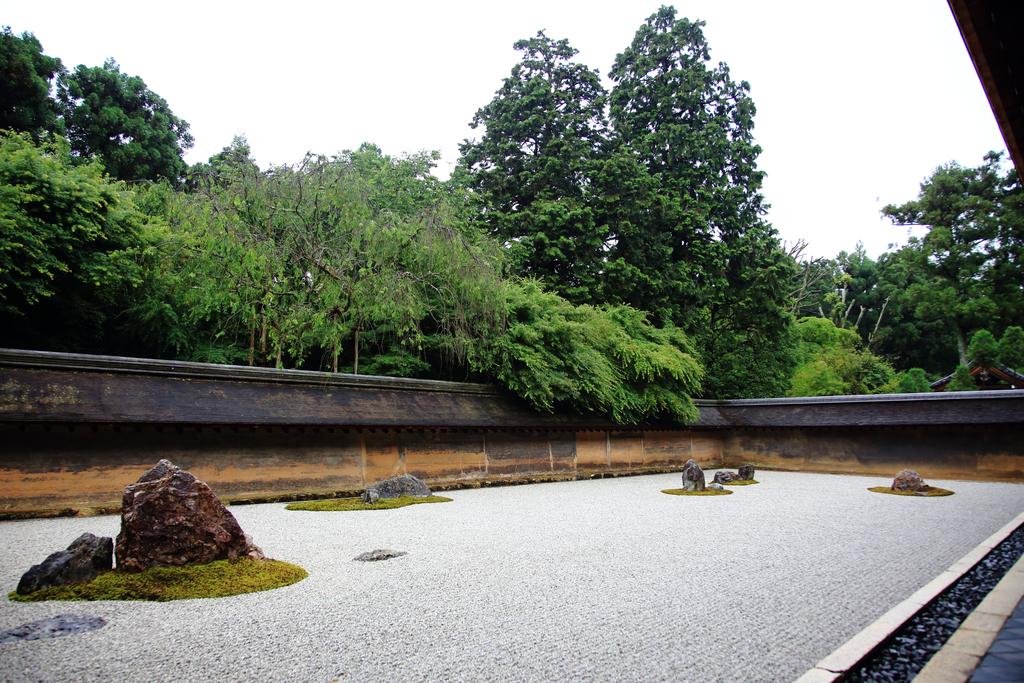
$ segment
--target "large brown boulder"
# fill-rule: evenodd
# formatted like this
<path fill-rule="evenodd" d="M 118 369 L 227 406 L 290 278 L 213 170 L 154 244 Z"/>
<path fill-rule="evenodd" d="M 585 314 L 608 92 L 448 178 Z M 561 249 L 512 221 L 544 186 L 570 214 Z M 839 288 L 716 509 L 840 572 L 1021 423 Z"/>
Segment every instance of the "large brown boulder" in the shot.
<path fill-rule="evenodd" d="M 177 566 L 208 563 L 217 560 L 247 557 L 259 559 L 265 556 L 244 533 L 234 517 L 218 499 L 208 485 L 166 460 L 162 460 L 135 483 L 126 487 L 123 497 L 121 530 L 116 539 L 116 557 L 118 570 L 140 571 L 153 566 Z"/>
<path fill-rule="evenodd" d="M 905 469 L 897 474 L 891 486 L 891 490 L 902 491 L 910 491 L 919 492 L 927 489 L 928 487 L 920 475 L 916 471 Z"/>

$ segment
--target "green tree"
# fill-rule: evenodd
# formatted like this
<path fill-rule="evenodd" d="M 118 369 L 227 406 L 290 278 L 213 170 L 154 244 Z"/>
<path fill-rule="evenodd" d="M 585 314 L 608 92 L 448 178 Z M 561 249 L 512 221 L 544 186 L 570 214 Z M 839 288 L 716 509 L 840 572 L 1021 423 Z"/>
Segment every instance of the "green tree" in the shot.
<path fill-rule="evenodd" d="M 553 40 L 540 31 L 535 37 L 515 42 L 515 49 L 523 54 L 490 103 L 479 110 L 470 124 L 473 129 L 485 128 L 481 140 L 462 143 L 459 176 L 478 196 L 483 210 L 481 218 L 486 228 L 508 246 L 513 267 L 523 276 L 536 277 L 574 302 L 593 300 L 602 259 L 605 236 L 595 218 L 590 191 L 592 175 L 605 140 L 605 93 L 597 72 L 573 60 L 577 52 L 566 40 Z"/>
<path fill-rule="evenodd" d="M 860 337 L 852 330 L 838 327 L 830 320 L 822 318 L 803 318 L 797 322 L 796 327 L 800 339 L 798 352 L 799 364 L 794 372 L 787 395 L 792 396 L 860 394 L 881 393 L 893 385 L 895 374 L 891 366 L 881 358 L 863 349 Z"/>
<path fill-rule="evenodd" d="M 999 362 L 1005 366 L 1018 371 L 1024 371 L 1024 330 L 1019 326 L 1010 326 L 1004 332 L 999 343 Z"/>
<path fill-rule="evenodd" d="M 998 361 L 999 355 L 999 346 L 996 340 L 988 330 L 983 329 L 976 332 L 972 335 L 968 349 L 968 356 L 971 360 L 973 364 L 977 366 L 988 367 L 994 366 Z"/>
<path fill-rule="evenodd" d="M 429 374 L 444 361 L 464 360 L 467 344 L 498 324 L 502 308 L 499 296 L 500 254 L 496 245 L 468 226 L 462 201 L 430 173 L 437 155 L 425 154 L 394 160 L 369 145 L 333 158 L 310 155 L 299 165 L 259 170 L 239 148 L 233 163 L 210 161 L 213 176 L 199 183 L 195 192 L 177 195 L 168 219 L 176 247 L 167 250 L 168 295 L 157 296 L 150 309 L 158 312 L 162 301 L 178 302 L 173 314 L 152 315 L 155 322 L 182 320 L 202 335 L 177 352 L 204 359 L 228 358 L 253 364 L 409 375 Z"/>
<path fill-rule="evenodd" d="M 970 391 L 977 390 L 977 386 L 975 381 L 970 372 L 970 369 L 965 365 L 960 365 L 956 367 L 951 380 L 946 386 L 946 390 L 955 392 L 964 391 Z"/>
<path fill-rule="evenodd" d="M 43 54 L 41 43 L 35 36 L 27 32 L 18 37 L 12 33 L 10 27 L 4 27 L 0 37 L 0 128 L 31 133 L 37 141 L 41 133 L 58 131 L 55 102 L 50 96 L 51 82 L 64 71 L 60 60 Z"/>
<path fill-rule="evenodd" d="M 536 281 L 509 283 L 507 325 L 503 333 L 485 342 L 473 358 L 476 366 L 542 411 L 566 410 L 604 414 L 623 424 L 663 418 L 683 422 L 694 421 L 698 412 L 690 396 L 698 391 L 702 372 L 687 338 L 677 328 L 655 328 L 648 323 L 644 313 L 625 306 L 611 307 L 575 306 L 555 294 L 544 292 Z"/>
<path fill-rule="evenodd" d="M 187 122 L 175 116 L 164 99 L 149 89 L 141 78 L 122 73 L 116 62 L 109 60 L 101 67 L 79 66 L 59 79 L 58 96 L 59 105 L 73 154 L 80 157 L 96 156 L 102 159 L 108 173 L 118 179 L 129 181 L 165 179 L 177 184 L 188 170 L 182 154 L 194 144 Z"/>
<path fill-rule="evenodd" d="M 911 287 L 921 281 L 920 256 L 912 250 L 900 249 L 880 255 L 878 262 L 878 295 L 885 309 L 878 308 L 882 322 L 872 336 L 871 349 L 892 360 L 899 368 L 920 367 L 932 375 L 945 376 L 957 363 L 957 346 L 955 332 L 945 319 L 940 318 L 922 317 L 918 315 L 918 292 Z"/>
<path fill-rule="evenodd" d="M 618 55 L 609 74 L 615 84 L 610 96 L 610 117 L 618 141 L 632 150 L 660 186 L 668 205 L 660 212 L 669 219 L 644 225 L 636 239 L 657 246 L 649 261 L 632 265 L 658 273 L 658 293 L 643 305 L 658 319 L 669 320 L 691 332 L 700 349 L 707 371 L 706 396 L 762 395 L 771 387 L 783 386 L 790 373 L 789 354 L 777 354 L 777 365 L 751 367 L 741 350 L 754 344 L 766 349 L 786 339 L 792 321 L 787 311 L 787 284 L 795 275 L 795 264 L 782 251 L 773 229 L 763 219 L 765 205 L 760 191 L 763 175 L 755 163 L 761 150 L 752 140 L 754 108 L 746 82 L 734 82 L 726 65 L 710 66 L 710 51 L 700 23 L 677 18 L 674 8 L 662 7 L 639 28 L 630 46 Z M 669 308 L 655 308 L 668 300 Z"/>
<path fill-rule="evenodd" d="M 148 264 L 147 247 L 142 235 L 145 219 L 133 206 L 130 194 L 118 184 L 107 181 L 98 162 L 74 166 L 66 143 L 60 137 L 37 146 L 26 134 L 0 133 L 0 335 L 0 345 L 57 350 L 102 351 L 112 323 L 143 279 Z"/>
<path fill-rule="evenodd" d="M 924 393 L 930 391 L 930 383 L 925 372 L 922 368 L 912 368 L 898 374 L 894 389 L 895 393 Z"/>
<path fill-rule="evenodd" d="M 968 335 L 973 330 L 989 326 L 998 330 L 1009 324 L 1019 324 L 1024 316 L 1024 294 L 1019 285 L 1024 279 L 1021 256 L 1024 252 L 1024 196 L 1018 176 L 1012 169 L 1003 170 L 999 153 L 986 154 L 984 165 L 974 168 L 964 168 L 954 163 L 939 167 L 922 185 L 917 199 L 901 205 L 887 205 L 882 211 L 897 224 L 926 227 L 928 232 L 922 237 L 912 237 L 898 255 L 912 275 L 905 293 L 918 319 L 942 322 L 955 336 L 960 364 L 968 362 Z"/>

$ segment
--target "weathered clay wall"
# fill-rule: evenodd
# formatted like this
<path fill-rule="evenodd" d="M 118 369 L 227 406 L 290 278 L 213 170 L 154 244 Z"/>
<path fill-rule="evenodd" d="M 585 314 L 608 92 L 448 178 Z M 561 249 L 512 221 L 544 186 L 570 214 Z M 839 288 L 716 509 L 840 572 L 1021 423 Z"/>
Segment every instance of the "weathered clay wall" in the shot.
<path fill-rule="evenodd" d="M 914 469 L 927 479 L 934 478 L 1024 482 L 1024 425 L 955 425 L 886 427 L 774 428 L 738 429 L 729 431 L 723 440 L 724 460 L 729 466 L 748 462 L 765 469 L 878 475 L 886 480 L 905 468 Z"/>
<path fill-rule="evenodd" d="M 692 457 L 705 466 L 752 464 L 760 468 L 869 474 L 887 478 L 908 466 L 928 477 L 1024 481 L 1024 391 L 699 402 L 700 419 L 688 428 L 654 424 L 625 428 L 594 417 L 540 414 L 490 386 L 6 350 L 0 349 L 0 515 L 117 508 L 121 490 L 160 458 L 168 458 L 206 480 L 220 496 L 234 501 L 319 496 L 356 491 L 373 481 L 407 471 L 440 486 L 493 484 L 675 470 Z"/>
<path fill-rule="evenodd" d="M 680 469 L 691 456 L 706 466 L 720 463 L 723 435 L 678 432 L 622 433 L 606 431 L 378 430 L 307 427 L 251 427 L 47 424 L 13 425 L 0 423 L 0 515 L 13 516 L 69 510 L 86 513 L 118 508 L 121 490 L 161 458 L 168 458 L 210 484 L 221 497 L 230 501 L 280 499 L 354 492 L 379 479 L 408 472 L 439 486 L 511 483 Z"/>

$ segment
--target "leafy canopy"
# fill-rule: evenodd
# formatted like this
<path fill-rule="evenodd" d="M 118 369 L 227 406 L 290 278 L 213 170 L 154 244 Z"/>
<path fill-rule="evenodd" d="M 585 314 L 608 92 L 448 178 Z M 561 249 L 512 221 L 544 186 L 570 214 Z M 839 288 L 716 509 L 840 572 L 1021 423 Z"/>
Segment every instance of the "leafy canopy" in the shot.
<path fill-rule="evenodd" d="M 807 396 L 881 393 L 890 390 L 895 378 L 893 369 L 886 361 L 861 348 L 861 340 L 855 331 L 838 327 L 830 320 L 822 318 L 803 318 L 797 322 L 796 329 L 800 336 L 799 353 L 801 360 L 791 379 L 788 396 Z"/>
<path fill-rule="evenodd" d="M 64 71 L 60 60 L 43 54 L 41 42 L 32 34 L 26 32 L 19 37 L 12 33 L 10 27 L 4 27 L 0 35 L 0 129 L 31 133 L 36 140 L 44 132 L 58 130 L 56 106 L 50 95 L 52 81 Z"/>
<path fill-rule="evenodd" d="M 898 224 L 927 227 L 924 237 L 911 237 L 907 246 L 896 253 L 910 274 L 905 292 L 917 318 L 939 322 L 955 336 L 961 365 L 968 362 L 968 335 L 973 330 L 991 326 L 997 329 L 1024 319 L 1024 291 L 1020 286 L 1022 257 L 1024 253 L 1024 191 L 1014 170 L 1002 168 L 1000 154 L 988 153 L 982 165 L 975 168 L 964 168 L 954 163 L 939 167 L 921 186 L 918 198 L 904 204 L 886 206 L 882 212 Z"/>
<path fill-rule="evenodd" d="M 991 367 L 997 364 L 999 357 L 999 346 L 996 340 L 988 330 L 983 329 L 974 333 L 971 339 L 968 349 L 968 355 L 974 365 L 984 367 Z"/>
<path fill-rule="evenodd" d="M 85 158 L 95 155 L 102 159 L 108 173 L 118 179 L 130 181 L 163 179 L 176 183 L 182 178 L 187 168 L 182 155 L 193 143 L 188 123 L 174 115 L 166 101 L 147 87 L 141 78 L 123 73 L 116 62 L 108 60 L 100 67 L 77 66 L 72 72 L 62 75 L 59 81 L 58 102 L 73 154 Z"/>
<path fill-rule="evenodd" d="M 553 290 L 574 301 L 591 301 L 596 293 L 605 237 L 602 227 L 596 222 L 591 180 L 605 144 L 605 93 L 597 72 L 573 60 L 577 52 L 567 41 L 550 39 L 542 30 L 535 37 L 515 42 L 514 48 L 523 54 L 491 101 L 476 113 L 470 125 L 485 128 L 480 140 L 462 142 L 459 176 L 477 195 L 483 209 L 480 219 L 485 228 L 507 244 L 514 266 L 521 275 L 537 278 Z"/>
<path fill-rule="evenodd" d="M 102 342 L 104 322 L 119 312 L 126 298 L 144 279 L 147 250 L 142 235 L 144 218 L 135 208 L 128 193 L 119 184 L 108 181 L 98 163 L 74 165 L 66 143 L 59 139 L 37 145 L 26 135 L 0 131 L 0 320 L 4 320 L 1 345 L 95 351 Z"/>
<path fill-rule="evenodd" d="M 1018 371 L 1024 371 L 1024 330 L 1019 326 L 1010 326 L 1004 332 L 999 343 L 999 361 L 1003 365 Z"/>

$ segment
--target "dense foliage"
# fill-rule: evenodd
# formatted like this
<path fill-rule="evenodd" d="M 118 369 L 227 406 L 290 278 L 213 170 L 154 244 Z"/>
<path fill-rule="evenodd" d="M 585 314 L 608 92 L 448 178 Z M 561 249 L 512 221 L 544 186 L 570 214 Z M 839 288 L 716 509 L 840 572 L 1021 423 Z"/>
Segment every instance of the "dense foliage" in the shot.
<path fill-rule="evenodd" d="M 174 115 L 165 100 L 148 88 L 141 78 L 123 73 L 112 59 L 97 67 L 78 66 L 69 73 L 59 59 L 45 55 L 40 42 L 30 32 L 17 37 L 6 26 L 0 38 L 0 129 L 30 133 L 36 141 L 47 134 L 67 135 L 72 155 L 84 164 L 96 157 L 103 162 L 106 172 L 118 179 L 129 181 L 162 179 L 177 183 L 188 169 L 182 155 L 193 143 L 188 123 Z"/>
<path fill-rule="evenodd" d="M 833 258 L 805 258 L 806 242 L 784 249 L 766 218 L 750 88 L 712 58 L 702 25 L 664 6 L 646 20 L 610 66 L 610 90 L 567 41 L 539 33 L 514 45 L 522 57 L 471 122 L 480 137 L 462 142 L 460 163 L 449 181 L 434 176 L 435 152 L 392 157 L 370 144 L 331 156 L 308 154 L 297 164 L 260 168 L 243 136 L 189 169 L 182 156 L 192 143 L 188 125 L 141 78 L 122 73 L 115 61 L 67 70 L 30 34 L 0 33 L 0 238 L 0 345 L 359 373 L 496 382 L 540 410 L 594 412 L 624 423 L 694 418 L 693 396 L 740 397 L 924 391 L 959 364 L 952 387 L 974 388 L 967 362 L 1024 366 L 1024 194 L 1018 177 L 993 153 L 976 169 L 948 163 L 925 180 L 916 199 L 883 210 L 895 222 L 918 230 L 906 246 L 872 259 L 860 245 Z"/>
<path fill-rule="evenodd" d="M 188 123 L 175 116 L 164 99 L 149 89 L 141 78 L 124 74 L 114 60 L 109 60 L 99 67 L 80 66 L 60 78 L 59 105 L 73 153 L 84 158 L 95 156 L 102 158 L 108 173 L 122 180 L 179 180 L 184 174 L 187 166 L 182 157 L 183 151 L 193 145 Z"/>
<path fill-rule="evenodd" d="M 28 132 L 37 137 L 43 132 L 56 130 L 58 126 L 55 103 L 50 96 L 52 81 L 64 70 L 60 60 L 43 54 L 40 42 L 30 33 L 23 33 L 20 37 L 13 34 L 8 26 L 0 34 L 0 129 Z"/>
<path fill-rule="evenodd" d="M 863 349 L 861 340 L 854 331 L 836 326 L 833 322 L 825 318 L 807 317 L 799 320 L 796 325 L 799 336 L 799 363 L 792 377 L 788 396 L 808 396 L 881 393 L 893 390 L 895 381 L 895 373 L 889 364 L 869 351 Z"/>
<path fill-rule="evenodd" d="M 999 362 L 1003 365 L 1016 370 L 1020 372 L 1024 372 L 1024 328 L 1015 325 L 1007 328 L 1004 332 L 999 342 Z"/>
<path fill-rule="evenodd" d="M 107 350 L 123 312 L 144 279 L 150 252 L 143 233 L 145 219 L 134 206 L 129 190 L 107 178 L 100 164 L 73 165 L 68 146 L 61 139 L 36 145 L 27 136 L 0 131 L 0 322 L 2 345 L 93 352 Z"/>
<path fill-rule="evenodd" d="M 481 199 L 478 222 L 506 243 L 514 273 L 536 278 L 576 303 L 626 305 L 648 312 L 658 327 L 683 329 L 694 341 L 707 369 L 703 393 L 707 396 L 753 396 L 784 392 L 796 357 L 784 285 L 795 270 L 763 216 L 765 211 L 756 159 L 760 151 L 752 139 L 754 109 L 747 84 L 733 81 L 725 65 L 712 66 L 701 23 L 676 18 L 675 9 L 663 7 L 640 27 L 631 45 L 617 57 L 610 73 L 615 88 L 606 93 L 595 70 L 573 60 L 577 53 L 566 40 L 552 40 L 543 33 L 515 45 L 524 55 L 488 105 L 478 111 L 471 125 L 484 128 L 482 138 L 463 143 L 459 178 Z"/>

